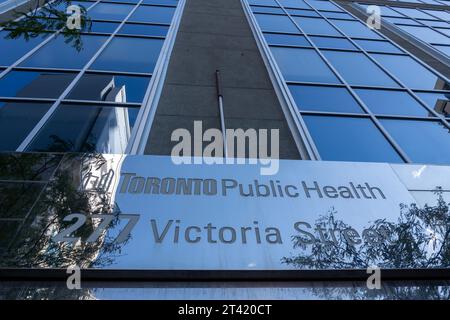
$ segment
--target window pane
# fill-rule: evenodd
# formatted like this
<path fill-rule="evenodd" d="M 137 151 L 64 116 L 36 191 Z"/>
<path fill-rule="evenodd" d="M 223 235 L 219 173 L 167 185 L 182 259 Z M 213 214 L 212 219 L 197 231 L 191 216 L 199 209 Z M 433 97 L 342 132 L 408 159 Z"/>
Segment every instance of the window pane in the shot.
<path fill-rule="evenodd" d="M 73 43 L 65 43 L 66 38 L 59 36 L 45 45 L 34 54 L 23 62 L 20 66 L 31 67 L 56 68 L 74 68 L 72 69 L 82 68 L 93 56 L 108 37 L 103 36 L 99 36 L 81 35 L 81 48 L 75 47 Z"/>
<path fill-rule="evenodd" d="M 392 79 L 362 53 L 334 51 L 326 51 L 322 51 L 325 56 L 349 84 L 354 85 L 393 86 L 394 87 L 398 86 Z"/>
<path fill-rule="evenodd" d="M 134 123 L 139 109 L 137 108 L 131 108 L 108 106 L 80 105 L 64 104 L 59 106 L 51 118 L 41 130 L 29 148 L 28 151 L 48 151 L 63 152 L 74 151 L 108 153 L 124 153 Z"/>
<path fill-rule="evenodd" d="M 284 77 L 288 81 L 320 82 L 329 83 L 339 83 L 339 81 L 329 68 L 316 52 L 312 49 L 290 48 L 271 47 L 271 50 Z"/>
<path fill-rule="evenodd" d="M 433 18 L 429 15 L 416 9 L 409 8 L 395 7 L 395 10 L 406 15 L 406 16 L 419 19 L 430 19 Z"/>
<path fill-rule="evenodd" d="M 378 52 L 397 53 L 401 53 L 402 51 L 390 43 L 386 41 L 366 40 L 360 40 L 356 39 L 355 42 L 365 50 L 367 51 Z"/>
<path fill-rule="evenodd" d="M 88 11 L 88 15 L 91 19 L 108 20 L 123 20 L 129 13 L 133 9 L 134 5 L 121 4 L 99 3 Z"/>
<path fill-rule="evenodd" d="M 9 39 L 8 36 L 10 33 L 6 31 L 0 31 L 0 46 L 1 50 L 0 59 L 0 65 L 6 66 L 12 64 L 44 40 L 42 36 L 37 37 L 26 40 L 22 38 L 13 39 Z"/>
<path fill-rule="evenodd" d="M 143 4 L 156 5 L 169 5 L 176 6 L 178 2 L 177 0 L 144 0 L 143 3 Z"/>
<path fill-rule="evenodd" d="M 342 117 L 320 116 L 308 116 L 304 115 L 303 117 L 323 160 L 352 161 L 375 162 L 403 162 L 400 157 L 370 119 L 362 118 Z"/>
<path fill-rule="evenodd" d="M 76 74 L 70 73 L 59 73 L 47 71 L 37 71 L 33 72 L 25 71 L 11 71 L 2 78 L 0 78 L 0 96 L 7 97 L 23 97 L 46 98 L 58 98 L 74 78 Z"/>
<path fill-rule="evenodd" d="M 318 37 L 312 36 L 311 39 L 315 44 L 317 47 L 322 48 L 343 49 L 351 49 L 355 50 L 357 49 L 351 42 L 346 39 L 342 38 L 322 37 Z"/>
<path fill-rule="evenodd" d="M 283 15 L 284 16 L 278 15 L 273 15 L 255 14 L 255 17 L 262 31 L 282 32 L 293 33 L 299 33 L 299 31 L 291 20 L 287 16 Z"/>
<path fill-rule="evenodd" d="M 14 151 L 22 142 L 43 116 L 47 112 L 51 105 L 47 103 L 36 103 L 14 102 L 0 102 L 0 136 L 5 138 L 0 139 L 0 151 Z"/>
<path fill-rule="evenodd" d="M 295 9 L 286 9 L 286 10 L 290 15 L 294 16 L 294 15 L 312 17 L 320 17 L 320 15 L 314 11 L 313 10 Z"/>
<path fill-rule="evenodd" d="M 310 47 L 311 46 L 304 36 L 296 35 L 274 34 L 276 33 L 264 33 L 264 36 L 268 44 L 286 45 L 305 46 L 306 46 Z"/>
<path fill-rule="evenodd" d="M 279 2 L 282 6 L 286 7 L 295 8 L 305 9 L 309 9 L 311 8 L 307 5 L 301 0 L 279 0 Z"/>
<path fill-rule="evenodd" d="M 446 36 L 435 31 L 430 28 L 421 26 L 407 26 L 399 25 L 398 27 L 410 34 L 418 38 L 427 43 L 429 43 L 450 44 L 450 38 L 446 37 Z"/>
<path fill-rule="evenodd" d="M 248 3 L 252 5 L 261 5 L 274 6 L 278 6 L 275 0 L 248 0 Z"/>
<path fill-rule="evenodd" d="M 381 121 L 383 125 L 393 137 L 398 142 L 400 146 L 414 162 L 422 163 L 443 164 L 450 164 L 450 133 L 448 128 L 444 127 L 442 123 L 433 121 L 399 120 L 383 119 Z"/>
<path fill-rule="evenodd" d="M 307 111 L 325 111 L 334 112 L 357 113 L 363 113 L 363 111 L 359 106 L 359 105 L 349 92 L 344 88 L 321 86 L 288 85 L 294 99 L 299 109 Z"/>
<path fill-rule="evenodd" d="M 382 38 L 363 24 L 357 21 L 336 20 L 332 20 L 333 24 L 348 36 L 350 37 L 376 39 L 382 39 Z"/>
<path fill-rule="evenodd" d="M 280 14 L 284 14 L 284 12 L 281 8 L 267 7 L 263 7 L 251 6 L 252 10 L 252 12 L 257 13 L 271 13 Z"/>
<path fill-rule="evenodd" d="M 143 22 L 156 23 L 161 23 L 170 24 L 171 21 L 176 8 L 172 7 L 167 7 L 145 6 L 139 6 L 135 12 L 130 16 L 129 21 Z"/>
<path fill-rule="evenodd" d="M 145 72 L 152 73 L 156 63 L 164 40 L 160 39 L 147 39 L 139 38 L 115 37 L 95 61 L 90 69 L 137 72 Z"/>
<path fill-rule="evenodd" d="M 90 32 L 109 33 L 113 33 L 115 30 L 119 25 L 119 23 L 110 22 L 92 21 L 91 25 L 90 26 Z"/>
<path fill-rule="evenodd" d="M 410 95 L 406 92 L 402 91 L 384 90 L 373 90 L 355 89 L 355 91 L 372 112 L 377 114 L 396 115 L 423 116 L 429 116 L 429 112 L 418 102 Z"/>
<path fill-rule="evenodd" d="M 151 36 L 166 36 L 167 33 L 169 28 L 168 26 L 153 25 L 139 24 L 133 24 L 129 23 L 131 24 L 124 24 L 123 26 L 118 33 L 121 34 L 144 35 Z"/>
<path fill-rule="evenodd" d="M 416 93 L 429 107 L 433 109 L 437 112 L 446 116 L 450 116 L 450 93 L 445 94 L 441 93 Z"/>
<path fill-rule="evenodd" d="M 320 10 L 337 11 L 339 12 L 342 11 L 342 10 L 332 3 L 327 1 L 320 1 L 312 0 L 308 0 L 308 3 L 313 7 L 316 9 Z"/>
<path fill-rule="evenodd" d="M 448 86 L 443 81 L 423 66 L 408 56 L 407 56 L 376 54 L 371 54 L 374 58 L 380 62 L 384 67 L 398 78 L 406 85 L 413 88 L 432 89 L 444 89 Z"/>
<path fill-rule="evenodd" d="M 340 34 L 335 28 L 324 19 L 320 18 L 300 17 L 292 17 L 295 21 L 305 33 L 309 34 L 326 35 L 335 36 L 339 36 Z"/>
<path fill-rule="evenodd" d="M 85 74 L 69 95 L 67 99 L 90 100 L 110 101 L 119 102 L 142 102 L 150 78 L 102 74 Z"/>

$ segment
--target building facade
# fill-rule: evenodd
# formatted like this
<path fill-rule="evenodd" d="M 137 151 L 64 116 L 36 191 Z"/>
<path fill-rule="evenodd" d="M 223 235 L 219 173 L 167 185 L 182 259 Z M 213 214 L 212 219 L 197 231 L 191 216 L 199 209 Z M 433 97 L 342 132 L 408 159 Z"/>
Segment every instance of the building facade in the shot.
<path fill-rule="evenodd" d="M 0 161 L 0 298 L 179 298 L 327 299 L 344 298 L 449 298 L 450 226 L 450 2 L 445 0 L 388 1 L 384 0 L 136 0 L 25 2 L 7 0 L 0 3 Z M 66 286 L 67 268 L 81 268 L 82 289 L 72 289 Z M 368 266 L 381 269 L 381 288 L 371 289 L 367 286 Z M 179 154 L 182 137 L 191 139 L 182 149 L 190 154 Z M 19 16 L 16 9 L 30 10 L 27 16 Z M 243 133 L 245 144 L 239 145 L 239 133 Z M 212 142 L 225 138 L 214 150 Z"/>

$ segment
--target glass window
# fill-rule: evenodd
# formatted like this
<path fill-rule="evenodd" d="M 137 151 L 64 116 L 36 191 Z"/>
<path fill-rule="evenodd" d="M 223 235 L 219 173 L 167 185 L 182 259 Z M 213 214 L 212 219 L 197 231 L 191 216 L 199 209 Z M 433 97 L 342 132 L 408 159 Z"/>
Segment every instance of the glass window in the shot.
<path fill-rule="evenodd" d="M 122 20 L 130 13 L 134 6 L 133 5 L 121 4 L 103 3 L 99 3 L 88 11 L 88 15 L 91 19 L 108 20 Z"/>
<path fill-rule="evenodd" d="M 274 6 L 278 6 L 278 5 L 275 0 L 248 0 L 248 3 L 252 5 L 259 5 Z"/>
<path fill-rule="evenodd" d="M 146 77 L 137 77 L 116 75 L 104 74 L 85 74 L 80 80 L 68 96 L 68 99 L 87 100 L 94 100 L 120 102 L 142 102 L 150 79 Z"/>
<path fill-rule="evenodd" d="M 404 17 L 401 14 L 387 7 L 383 6 L 378 6 L 380 9 L 381 16 L 384 18 L 385 17 L 390 17 L 388 16 L 395 17 Z M 358 5 L 364 8 L 367 9 L 368 5 L 364 4 L 360 4 Z"/>
<path fill-rule="evenodd" d="M 118 2 L 127 3 L 136 4 L 140 1 L 138 0 L 107 0 L 110 2 Z M 145 4 L 145 1 L 144 2 Z"/>
<path fill-rule="evenodd" d="M 387 41 L 367 40 L 360 40 L 356 39 L 355 42 L 365 50 L 368 51 L 377 52 L 398 53 L 402 53 L 402 51 Z"/>
<path fill-rule="evenodd" d="M 342 12 L 330 12 L 324 11 L 320 13 L 327 18 L 347 19 L 354 20 L 354 18 L 350 15 L 346 13 Z"/>
<path fill-rule="evenodd" d="M 155 66 L 164 40 L 160 39 L 152 39 L 120 37 L 115 37 L 95 61 L 90 69 L 119 71 L 130 72 L 135 72 L 152 73 Z"/>
<path fill-rule="evenodd" d="M 299 17 L 292 17 L 295 21 L 303 31 L 308 34 L 326 35 L 333 36 L 340 36 L 339 32 L 330 24 L 325 20 L 321 18 Z"/>
<path fill-rule="evenodd" d="M 383 119 L 381 121 L 383 125 L 400 146 L 414 162 L 422 163 L 443 164 L 450 164 L 450 134 L 449 129 L 445 127 L 442 123 L 435 121 L 401 120 Z"/>
<path fill-rule="evenodd" d="M 433 20 L 421 20 L 422 23 L 428 26 L 438 27 L 442 27 L 445 28 L 449 27 L 449 23 L 448 22 Z"/>
<path fill-rule="evenodd" d="M 449 56 L 450 56 L 450 46 L 443 46 L 437 45 L 433 45 L 433 47 L 445 54 Z"/>
<path fill-rule="evenodd" d="M 129 19 L 129 21 L 156 23 L 170 24 L 171 21 L 176 8 L 172 7 L 168 7 L 146 6 L 139 6 Z"/>
<path fill-rule="evenodd" d="M 269 7 L 265 7 L 251 6 L 252 10 L 252 12 L 257 13 L 267 13 L 280 14 L 284 14 L 284 11 L 280 8 Z"/>
<path fill-rule="evenodd" d="M 304 115 L 303 117 L 323 160 L 340 161 L 386 162 L 396 163 L 403 162 L 401 158 L 372 122 L 370 119 L 364 118 L 321 116 Z"/>
<path fill-rule="evenodd" d="M 290 91 L 299 109 L 306 111 L 323 111 L 334 112 L 357 113 L 364 113 L 357 102 L 345 88 L 338 87 L 320 86 L 298 85 L 289 85 Z"/>
<path fill-rule="evenodd" d="M 411 19 L 407 18 L 397 18 L 387 17 L 383 17 L 383 20 L 385 20 L 392 23 L 397 24 L 402 24 L 415 25 L 419 25 L 421 24 Z"/>
<path fill-rule="evenodd" d="M 362 85 L 385 86 L 389 86 L 394 87 L 398 86 L 392 79 L 375 64 L 370 60 L 364 54 L 355 52 L 333 51 L 323 50 L 322 52 L 347 82 L 352 85 Z"/>
<path fill-rule="evenodd" d="M 121 34 L 141 35 L 154 36 L 159 36 L 164 37 L 167 33 L 169 28 L 168 26 L 154 25 L 141 24 L 137 24 L 125 23 L 118 33 Z"/>
<path fill-rule="evenodd" d="M 327 83 L 339 83 L 339 81 L 326 64 L 313 49 L 289 48 L 271 47 L 271 50 L 284 77 L 288 81 L 320 82 Z"/>
<path fill-rule="evenodd" d="M 310 7 L 301 0 L 279 0 L 279 2 L 282 6 L 286 7 L 295 8 L 306 9 L 310 9 Z"/>
<path fill-rule="evenodd" d="M 103 106 L 62 104 L 57 109 L 41 130 L 33 141 L 28 149 L 30 151 L 46 151 L 63 152 L 74 151 L 108 153 L 122 153 L 124 152 L 139 109 L 113 106 Z"/>
<path fill-rule="evenodd" d="M 403 91 L 385 90 L 355 89 L 355 91 L 371 111 L 376 114 L 395 115 L 422 116 L 429 116 L 429 111 L 427 110 L 408 93 Z"/>
<path fill-rule="evenodd" d="M 9 37 L 10 33 L 6 31 L 0 31 L 0 46 L 1 50 L 0 59 L 0 65 L 8 66 L 8 65 L 12 64 L 19 59 L 29 51 L 35 47 L 45 39 L 41 36 L 34 38 L 30 38 L 26 40 L 22 38 L 10 39 Z"/>
<path fill-rule="evenodd" d="M 450 21 L 450 13 L 449 13 L 445 11 L 437 10 L 422 10 L 434 16 L 444 20 L 445 21 Z"/>
<path fill-rule="evenodd" d="M 445 89 L 442 83 L 443 81 L 426 68 L 413 59 L 409 56 L 396 55 L 374 54 L 370 54 L 390 72 L 406 85 L 412 88 L 425 89 Z"/>
<path fill-rule="evenodd" d="M 428 27 L 418 26 L 407 26 L 399 25 L 398 27 L 410 34 L 422 40 L 427 43 L 431 43 L 450 44 L 450 38 L 446 37 L 446 36 L 435 31 Z"/>
<path fill-rule="evenodd" d="M 423 12 L 418 10 L 419 9 L 409 8 L 395 7 L 395 10 L 406 15 L 406 16 L 418 19 L 431 19 L 433 18 L 429 15 Z"/>
<path fill-rule="evenodd" d="M 324 37 L 314 36 L 310 36 L 311 39 L 317 47 L 322 48 L 342 49 L 346 49 L 355 50 L 357 49 L 350 41 L 344 38 Z"/>
<path fill-rule="evenodd" d="M 52 105 L 50 103 L 4 102 L 0 102 L 0 137 L 7 137 L 7 139 L 4 138 L 0 139 L 0 151 L 15 151 L 35 126 Z"/>
<path fill-rule="evenodd" d="M 338 28 L 348 36 L 351 37 L 359 38 L 378 39 L 382 39 L 382 38 L 363 24 L 357 21 L 337 20 L 331 20 L 336 27 Z"/>
<path fill-rule="evenodd" d="M 81 42 L 81 46 L 77 47 L 75 43 L 65 43 L 66 39 L 64 37 L 60 36 L 46 44 L 30 57 L 20 64 L 20 66 L 29 67 L 56 68 L 81 69 L 93 56 L 108 37 L 104 36 L 82 35 L 80 38 Z"/>
<path fill-rule="evenodd" d="M 416 93 L 429 107 L 437 112 L 446 116 L 450 116 L 450 93 L 424 93 L 418 92 L 420 93 Z"/>
<path fill-rule="evenodd" d="M 0 79 L 0 96 L 7 97 L 23 97 L 46 98 L 58 98 L 75 77 L 75 74 L 71 73 L 60 73 L 48 71 L 11 71 L 1 78 Z"/>
<path fill-rule="evenodd" d="M 338 12 L 342 11 L 342 10 L 332 3 L 327 1 L 321 1 L 311 0 L 306 1 L 313 7 L 318 10 L 339 11 Z"/>
<path fill-rule="evenodd" d="M 306 46 L 310 47 L 311 46 L 304 36 L 296 35 L 277 34 L 275 33 L 264 33 L 264 37 L 269 45 L 275 44 L 273 45 L 283 45 L 302 46 Z"/>
<path fill-rule="evenodd" d="M 177 0 L 144 0 L 143 3 L 143 4 L 154 5 L 169 5 L 176 6 L 178 2 Z"/>
<path fill-rule="evenodd" d="M 292 21 L 291 21 L 289 17 L 284 15 L 276 15 L 254 14 L 255 17 L 262 31 L 282 32 L 293 33 L 299 33 L 299 31 Z"/>
<path fill-rule="evenodd" d="M 314 11 L 313 10 L 297 9 L 286 9 L 286 10 L 290 15 L 294 15 L 312 17 L 320 17 L 320 15 Z"/>
<path fill-rule="evenodd" d="M 96 21 L 92 21 L 90 27 L 90 32 L 109 33 L 113 33 L 115 30 L 119 25 L 119 23 L 109 22 Z"/>

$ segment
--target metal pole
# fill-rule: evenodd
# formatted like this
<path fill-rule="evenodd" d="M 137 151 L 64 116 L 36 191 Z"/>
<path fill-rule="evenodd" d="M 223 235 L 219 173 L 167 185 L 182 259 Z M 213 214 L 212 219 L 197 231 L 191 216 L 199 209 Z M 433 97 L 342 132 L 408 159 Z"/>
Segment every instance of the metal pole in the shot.
<path fill-rule="evenodd" d="M 217 93 L 219 108 L 219 112 L 221 123 L 221 127 L 223 139 L 224 155 L 225 159 L 228 155 L 227 149 L 226 132 L 225 121 L 224 117 L 223 102 L 223 97 L 221 85 L 220 71 L 216 69 L 216 85 Z"/>

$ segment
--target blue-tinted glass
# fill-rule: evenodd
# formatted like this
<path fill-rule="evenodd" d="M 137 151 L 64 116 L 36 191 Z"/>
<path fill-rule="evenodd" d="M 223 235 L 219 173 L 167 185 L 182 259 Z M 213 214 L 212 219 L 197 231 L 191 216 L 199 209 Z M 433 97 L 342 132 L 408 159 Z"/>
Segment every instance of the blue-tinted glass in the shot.
<path fill-rule="evenodd" d="M 295 33 L 300 33 L 296 27 L 289 17 L 285 15 L 273 15 L 259 14 L 255 14 L 255 17 L 262 31 L 282 32 Z"/>
<path fill-rule="evenodd" d="M 108 37 L 105 36 L 81 35 L 81 41 L 82 45 L 79 51 L 73 42 L 65 43 L 66 39 L 64 37 L 60 36 L 46 44 L 30 57 L 20 64 L 20 66 L 29 67 L 56 68 L 82 68 L 92 57 Z"/>
<path fill-rule="evenodd" d="M 279 0 L 279 2 L 282 6 L 287 7 L 294 8 L 307 9 L 311 9 L 310 7 L 303 2 L 303 0 Z"/>
<path fill-rule="evenodd" d="M 292 17 L 295 21 L 305 33 L 310 34 L 325 35 L 336 36 L 340 35 L 338 31 L 330 24 L 325 20 L 321 18 L 299 17 Z"/>
<path fill-rule="evenodd" d="M 45 39 L 41 36 L 27 40 L 22 38 L 14 39 L 9 39 L 7 35 L 11 34 L 7 31 L 0 31 L 0 46 L 1 50 L 0 59 L 0 65 L 9 65 L 13 63 L 39 44 L 41 42 Z"/>
<path fill-rule="evenodd" d="M 450 24 L 445 27 L 447 28 L 436 28 L 436 30 L 448 36 L 449 38 L 450 36 L 450 29 L 448 28 L 450 25 Z"/>
<path fill-rule="evenodd" d="M 156 63 L 164 40 L 160 39 L 152 39 L 120 37 L 115 37 L 95 61 L 91 67 L 91 69 L 135 72 L 141 72 L 152 73 Z"/>
<path fill-rule="evenodd" d="M 445 21 L 450 21 L 450 13 L 446 12 L 448 11 L 434 10 L 422 10 L 436 17 L 443 19 Z"/>
<path fill-rule="evenodd" d="M 81 105 L 64 104 L 59 106 L 55 112 L 38 134 L 28 149 L 30 151 L 51 151 L 60 152 L 75 151 L 109 153 L 124 153 L 139 108 L 131 108 L 107 106 Z"/>
<path fill-rule="evenodd" d="M 433 20 L 421 20 L 422 23 L 429 26 L 437 27 L 441 27 L 445 28 L 449 27 L 449 26 L 448 22 Z"/>
<path fill-rule="evenodd" d="M 110 20 L 123 20 L 129 13 L 133 9 L 134 5 L 123 4 L 99 3 L 88 11 L 88 15 L 91 19 Z"/>
<path fill-rule="evenodd" d="M 429 107 L 437 112 L 446 116 L 450 116 L 450 93 L 416 93 L 422 101 L 424 101 Z"/>
<path fill-rule="evenodd" d="M 139 6 L 135 12 L 130 16 L 129 21 L 143 22 L 154 23 L 159 23 L 170 24 L 171 21 L 176 8 L 172 7 L 168 7 L 146 6 Z"/>
<path fill-rule="evenodd" d="M 138 35 L 159 36 L 166 36 L 167 33 L 169 28 L 168 26 L 153 25 L 139 24 L 130 24 L 126 23 L 128 24 L 124 24 L 122 28 L 120 29 L 119 34 L 129 34 Z"/>
<path fill-rule="evenodd" d="M 429 15 L 417 9 L 409 8 L 395 7 L 395 10 L 409 17 L 420 19 L 431 19 L 433 18 Z"/>
<path fill-rule="evenodd" d="M 407 18 L 399 18 L 387 17 L 383 17 L 383 20 L 385 20 L 392 23 L 397 24 L 402 24 L 415 25 L 419 25 L 421 24 L 411 19 Z"/>
<path fill-rule="evenodd" d="M 307 2 L 313 7 L 318 10 L 339 11 L 338 12 L 343 11 L 334 4 L 330 2 L 326 1 L 324 1 L 308 0 Z"/>
<path fill-rule="evenodd" d="M 120 2 L 125 3 L 136 4 L 140 1 L 138 0 L 107 0 L 110 2 Z"/>
<path fill-rule="evenodd" d="M 111 33 L 113 33 L 115 30 L 119 25 L 119 23 L 110 22 L 92 21 L 89 32 Z"/>
<path fill-rule="evenodd" d="M 7 97 L 54 98 L 58 98 L 74 78 L 76 74 L 70 73 L 59 73 L 47 71 L 12 71 L 0 79 L 0 96 Z"/>
<path fill-rule="evenodd" d="M 178 2 L 177 0 L 144 0 L 143 3 L 143 4 L 154 5 L 167 5 L 176 6 Z"/>
<path fill-rule="evenodd" d="M 439 33 L 428 27 L 420 26 L 407 26 L 399 25 L 398 27 L 410 34 L 422 40 L 427 43 L 429 43 L 450 44 L 450 38 L 449 38 L 444 35 Z"/>
<path fill-rule="evenodd" d="M 257 13 L 269 13 L 280 14 L 284 14 L 284 12 L 281 8 L 267 7 L 252 6 L 252 12 Z"/>
<path fill-rule="evenodd" d="M 443 164 L 450 164 L 450 134 L 449 129 L 439 122 L 433 121 L 399 120 L 382 119 L 382 124 L 405 152 L 415 162 L 420 163 Z"/>
<path fill-rule="evenodd" d="M 322 50 L 322 52 L 325 56 L 337 70 L 349 84 L 354 85 L 392 86 L 398 86 L 394 81 L 367 57 L 364 54 L 355 52 L 331 51 Z"/>
<path fill-rule="evenodd" d="M 0 151 L 14 151 L 18 147 L 47 111 L 52 104 L 44 103 L 7 102 L 0 102 L 0 136 L 2 137 L 0 140 Z"/>
<path fill-rule="evenodd" d="M 402 51 L 390 43 L 386 41 L 366 40 L 360 40 L 356 39 L 355 42 L 365 50 L 367 51 L 378 52 L 397 53 L 401 53 Z"/>
<path fill-rule="evenodd" d="M 357 49 L 349 40 L 342 38 L 324 37 L 310 36 L 311 39 L 317 47 L 322 48 L 344 49 L 351 49 L 355 50 Z"/>
<path fill-rule="evenodd" d="M 419 63 L 408 56 L 377 54 L 370 54 L 384 67 L 406 85 L 413 88 L 424 89 L 445 89 L 449 85 L 442 86 L 443 81 Z"/>
<path fill-rule="evenodd" d="M 295 9 L 286 9 L 287 12 L 291 15 L 295 15 L 311 17 L 320 17 L 320 15 L 314 11 L 313 10 Z"/>
<path fill-rule="evenodd" d="M 383 6 L 377 6 L 380 8 L 380 12 L 382 17 L 390 17 L 388 16 L 395 17 L 404 17 L 403 15 L 387 7 Z M 368 5 L 362 4 L 359 5 L 363 7 L 366 8 L 367 8 Z"/>
<path fill-rule="evenodd" d="M 375 90 L 355 89 L 356 92 L 362 100 L 369 108 L 372 112 L 377 114 L 394 115 L 425 116 L 429 116 L 429 112 L 407 92 L 390 90 Z"/>
<path fill-rule="evenodd" d="M 358 38 L 381 39 L 381 37 L 371 30 L 365 25 L 357 21 L 337 20 L 331 20 L 336 27 L 338 28 L 348 36 Z"/>
<path fill-rule="evenodd" d="M 294 99 L 297 105 L 300 110 L 311 111 L 345 112 L 346 113 L 363 113 L 357 102 L 345 88 L 318 86 L 296 85 L 289 85 L 289 88 Z"/>
<path fill-rule="evenodd" d="M 330 12 L 325 11 L 321 12 L 323 16 L 324 16 L 327 18 L 347 19 L 354 20 L 354 18 L 350 15 L 346 13 L 342 12 Z"/>
<path fill-rule="evenodd" d="M 323 160 L 352 161 L 375 162 L 389 162 L 394 163 L 403 162 L 400 157 L 390 144 L 372 122 L 370 119 L 362 118 L 342 117 L 320 116 L 310 116 L 304 115 L 303 117 Z"/>
<path fill-rule="evenodd" d="M 271 50 L 284 77 L 288 81 L 318 82 L 329 83 L 339 83 L 339 81 L 329 68 L 316 52 L 312 49 L 294 48 L 289 48 L 271 47 Z"/>
<path fill-rule="evenodd" d="M 433 47 L 445 54 L 449 56 L 450 56 L 450 46 L 433 45 Z"/>
<path fill-rule="evenodd" d="M 306 46 L 310 47 L 311 46 L 304 36 L 296 35 L 277 34 L 273 33 L 264 33 L 264 36 L 266 40 L 269 45 L 273 44 L 280 45 Z"/>
<path fill-rule="evenodd" d="M 85 74 L 70 93 L 67 99 L 90 100 L 95 100 L 119 102 L 142 102 L 145 93 L 149 82 L 150 78 L 102 74 Z"/>
<path fill-rule="evenodd" d="M 261 5 L 274 6 L 278 6 L 278 5 L 275 0 L 248 0 L 248 3 L 252 5 Z"/>

